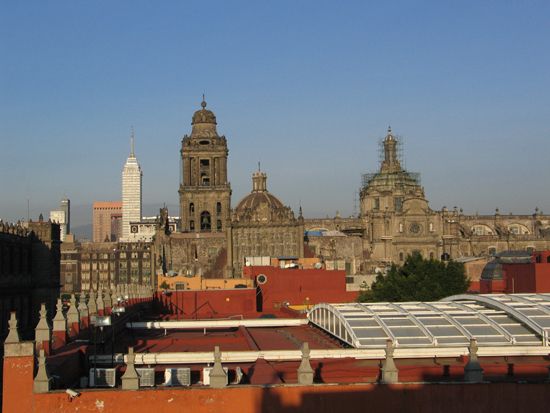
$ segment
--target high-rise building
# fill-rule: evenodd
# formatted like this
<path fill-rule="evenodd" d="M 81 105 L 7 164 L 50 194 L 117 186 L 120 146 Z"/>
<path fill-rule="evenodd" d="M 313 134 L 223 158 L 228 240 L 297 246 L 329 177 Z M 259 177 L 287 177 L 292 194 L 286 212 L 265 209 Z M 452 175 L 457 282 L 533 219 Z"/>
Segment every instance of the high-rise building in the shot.
<path fill-rule="evenodd" d="M 132 130 L 130 155 L 127 159 L 122 172 L 122 236 L 121 241 L 128 241 L 130 233 L 130 222 L 137 222 L 141 221 L 142 215 L 142 172 L 139 164 L 135 156 L 134 149 L 134 135 Z"/>
<path fill-rule="evenodd" d="M 66 197 L 61 200 L 60 209 L 65 212 L 66 230 L 66 234 L 70 234 L 71 233 L 70 228 L 70 200 Z"/>
<path fill-rule="evenodd" d="M 65 198 L 61 201 L 59 210 L 50 211 L 50 220 L 60 225 L 60 240 L 65 241 L 67 236 L 70 232 L 70 199 Z"/>
<path fill-rule="evenodd" d="M 97 201 L 93 203 L 93 216 L 92 227 L 93 235 L 93 242 L 115 242 L 119 240 L 121 234 L 122 202 L 118 201 L 111 202 L 109 201 Z"/>

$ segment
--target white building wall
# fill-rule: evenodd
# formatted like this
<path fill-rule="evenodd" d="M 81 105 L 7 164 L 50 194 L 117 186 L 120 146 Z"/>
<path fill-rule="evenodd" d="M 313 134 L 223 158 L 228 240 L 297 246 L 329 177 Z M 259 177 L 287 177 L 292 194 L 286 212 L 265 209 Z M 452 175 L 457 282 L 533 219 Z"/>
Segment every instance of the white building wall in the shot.
<path fill-rule="evenodd" d="M 130 222 L 137 222 L 141 221 L 142 215 L 142 172 L 138 162 L 132 151 L 125 164 L 122 173 L 122 236 L 121 241 L 128 242 L 130 238 Z"/>
<path fill-rule="evenodd" d="M 50 211 L 50 221 L 56 223 L 60 224 L 60 239 L 61 241 L 65 241 L 67 233 L 67 222 L 65 211 L 61 210 L 53 210 L 55 211 Z"/>

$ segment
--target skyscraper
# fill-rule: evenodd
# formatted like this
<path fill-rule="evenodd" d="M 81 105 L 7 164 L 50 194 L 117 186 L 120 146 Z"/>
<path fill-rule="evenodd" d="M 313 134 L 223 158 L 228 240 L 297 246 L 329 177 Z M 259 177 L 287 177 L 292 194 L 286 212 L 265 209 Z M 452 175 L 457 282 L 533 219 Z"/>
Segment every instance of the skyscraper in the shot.
<path fill-rule="evenodd" d="M 61 201 L 59 210 L 50 211 L 50 221 L 60 224 L 60 241 L 66 241 L 67 234 L 70 234 L 70 200 L 65 197 Z"/>
<path fill-rule="evenodd" d="M 70 216 L 70 200 L 66 197 L 64 197 L 61 201 L 60 205 L 60 209 L 65 212 L 66 224 L 66 234 L 70 234 L 71 233 L 70 226 L 70 221 L 71 223 Z"/>
<path fill-rule="evenodd" d="M 109 242 L 119 241 L 121 234 L 122 206 L 122 202 L 118 201 L 93 201 L 93 217 L 92 221 L 93 231 L 93 242 L 98 242 L 111 241 Z"/>
<path fill-rule="evenodd" d="M 129 157 L 127 159 L 122 172 L 122 237 L 121 241 L 128 241 L 130 230 L 130 222 L 141 221 L 142 215 L 142 172 L 139 164 L 135 156 L 134 149 L 134 134 L 132 128 L 131 143 L 131 149 Z"/>

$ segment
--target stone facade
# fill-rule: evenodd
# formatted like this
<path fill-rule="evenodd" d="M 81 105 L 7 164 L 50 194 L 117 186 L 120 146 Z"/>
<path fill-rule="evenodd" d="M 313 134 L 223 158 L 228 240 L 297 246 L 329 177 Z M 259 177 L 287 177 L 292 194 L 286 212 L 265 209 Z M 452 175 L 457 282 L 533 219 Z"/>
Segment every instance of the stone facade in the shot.
<path fill-rule="evenodd" d="M 216 118 L 213 112 L 206 109 L 206 103 L 203 99 L 202 109 L 195 112 L 192 119 L 192 131 L 190 136 L 185 135 L 182 141 L 181 151 L 182 179 L 179 190 L 180 202 L 180 212 L 182 231 L 194 233 L 217 232 L 224 232 L 229 222 L 231 189 L 227 176 L 227 162 L 228 150 L 225 136 L 219 136 L 216 127 Z"/>
<path fill-rule="evenodd" d="M 88 242 L 82 243 L 76 242 L 74 243 L 63 243 L 61 251 L 61 271 L 62 291 L 66 293 L 74 293 L 84 291 L 114 290 L 118 285 L 138 285 L 153 286 L 153 276 L 155 264 L 151 243 L 111 242 L 94 243 Z"/>
<path fill-rule="evenodd" d="M 259 172 L 253 175 L 253 192 L 241 201 L 235 210 L 231 211 L 231 188 L 227 174 L 227 163 L 228 151 L 226 137 L 218 135 L 216 117 L 212 111 L 206 109 L 207 105 L 203 98 L 202 108 L 194 113 L 192 120 L 192 133 L 182 138 L 181 155 L 181 181 L 179 189 L 180 203 L 181 231 L 173 232 L 161 218 L 154 240 L 155 256 L 158 263 L 157 271 L 164 274 L 201 275 L 206 278 L 223 277 L 240 277 L 246 256 L 273 255 L 285 255 L 303 257 L 303 217 L 296 218 L 293 212 L 267 191 L 265 173 Z"/>
<path fill-rule="evenodd" d="M 409 172 L 402 167 L 398 154 L 399 140 L 390 129 L 382 142 L 383 159 L 378 172 L 364 175 L 360 196 L 360 216 L 355 218 L 305 219 L 306 233 L 313 233 L 321 236 L 308 237 L 312 245 L 330 242 L 333 249 L 332 257 L 354 264 L 355 273 L 368 274 L 384 268 L 392 263 L 403 263 L 406 257 L 414 252 L 420 252 L 425 258 L 442 259 L 457 259 L 462 257 L 485 256 L 508 250 L 541 250 L 550 248 L 550 216 L 541 214 L 537 208 L 533 215 L 501 215 L 497 209 L 494 215 L 467 215 L 457 208 L 437 211 L 431 209 L 420 182 L 419 174 Z M 362 255 L 360 260 L 356 251 L 349 248 L 349 237 L 361 239 Z M 330 236 L 331 231 L 341 231 L 341 237 Z M 317 254 L 324 255 L 321 251 L 316 249 Z"/>
<path fill-rule="evenodd" d="M 228 239 L 228 257 L 229 273 L 241 274 L 246 257 L 270 256 L 275 257 L 290 257 L 304 258 L 303 234 L 304 233 L 303 218 L 300 211 L 299 217 L 295 218 L 293 211 L 288 207 L 283 205 L 280 200 L 267 191 L 267 175 L 263 172 L 259 171 L 254 173 L 252 178 L 253 184 L 252 192 L 241 200 L 233 213 L 231 223 L 231 235 Z"/>
<path fill-rule="evenodd" d="M 181 222 L 181 232 L 159 227 L 154 241 L 155 257 L 163 274 L 200 274 L 206 277 L 239 277 L 248 257 L 269 256 L 317 256 L 328 266 L 345 269 L 349 275 L 372 275 L 381 271 L 393 263 L 402 264 L 407 256 L 415 252 L 432 259 L 455 259 L 474 256 L 486 256 L 507 250 L 520 249 L 550 249 L 550 217 L 537 211 L 532 215 L 502 215 L 497 211 L 491 216 L 467 215 L 457 208 L 437 211 L 431 209 L 420 181 L 420 175 L 406 170 L 402 165 L 400 154 L 400 139 L 389 130 L 381 144 L 382 160 L 378 172 L 364 175 L 360 196 L 360 214 L 349 218 L 303 219 L 301 211 L 298 217 L 267 190 L 265 172 L 254 172 L 252 191 L 231 211 L 231 189 L 227 175 L 227 159 L 228 151 L 226 137 L 218 135 L 216 117 L 203 100 L 201 109 L 193 115 L 191 135 L 183 138 L 181 147 L 182 177 L 179 189 Z"/>
<path fill-rule="evenodd" d="M 0 221 L 0 335 L 3 340 L 7 332 L 7 322 L 10 311 L 16 311 L 19 322 L 19 329 L 22 337 L 27 339 L 32 337 L 37 320 L 38 311 L 41 303 L 46 303 L 49 310 L 49 316 L 53 317 L 55 302 L 59 292 L 60 228 L 58 224 L 43 220 L 42 215 L 38 222 L 29 222 L 10 224 Z"/>

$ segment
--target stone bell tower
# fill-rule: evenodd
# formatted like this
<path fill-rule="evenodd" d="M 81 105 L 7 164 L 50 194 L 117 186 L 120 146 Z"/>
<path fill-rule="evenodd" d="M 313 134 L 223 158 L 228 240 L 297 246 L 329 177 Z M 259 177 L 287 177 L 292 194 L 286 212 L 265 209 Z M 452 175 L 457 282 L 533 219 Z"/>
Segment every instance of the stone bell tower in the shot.
<path fill-rule="evenodd" d="M 229 224 L 231 188 L 227 178 L 227 162 L 228 152 L 226 138 L 218 135 L 216 127 L 216 118 L 213 112 L 206 109 L 207 104 L 203 95 L 202 108 L 194 113 L 192 120 L 192 131 L 190 136 L 186 135 L 182 138 L 181 157 L 181 180 L 179 189 L 181 226 L 183 232 L 224 232 Z"/>

